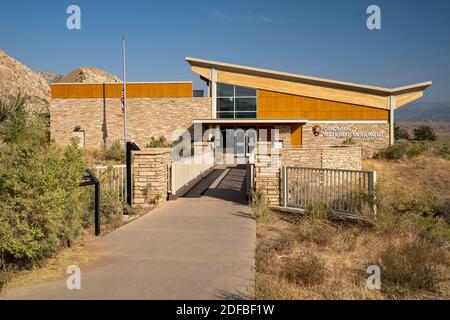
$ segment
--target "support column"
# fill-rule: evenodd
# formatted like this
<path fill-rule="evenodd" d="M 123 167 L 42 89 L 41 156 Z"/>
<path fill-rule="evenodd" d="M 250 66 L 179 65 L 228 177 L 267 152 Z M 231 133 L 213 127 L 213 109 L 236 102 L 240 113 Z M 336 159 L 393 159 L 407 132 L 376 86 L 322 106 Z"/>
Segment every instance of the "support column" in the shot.
<path fill-rule="evenodd" d="M 212 119 L 216 119 L 217 103 L 217 70 L 215 69 L 211 69 L 211 82 L 210 86 L 211 90 L 211 98 L 212 102 L 211 109 L 211 117 Z"/>
<path fill-rule="evenodd" d="M 389 109 L 390 113 L 389 118 L 389 131 L 390 137 L 389 142 L 390 140 L 390 145 L 393 145 L 395 141 L 395 127 L 394 120 L 395 122 L 394 114 L 396 107 L 396 97 L 394 96 L 390 96 L 389 99 Z"/>

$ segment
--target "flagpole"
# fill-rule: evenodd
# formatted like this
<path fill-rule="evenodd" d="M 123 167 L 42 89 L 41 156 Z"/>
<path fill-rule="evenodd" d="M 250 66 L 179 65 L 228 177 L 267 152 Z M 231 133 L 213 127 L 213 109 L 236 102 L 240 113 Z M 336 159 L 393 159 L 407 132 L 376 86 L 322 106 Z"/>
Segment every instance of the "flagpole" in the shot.
<path fill-rule="evenodd" d="M 122 35 L 122 51 L 123 71 L 123 105 L 124 111 L 123 109 L 124 115 L 124 145 L 126 148 L 127 138 L 127 101 L 126 80 L 126 68 L 125 41 L 125 35 Z"/>

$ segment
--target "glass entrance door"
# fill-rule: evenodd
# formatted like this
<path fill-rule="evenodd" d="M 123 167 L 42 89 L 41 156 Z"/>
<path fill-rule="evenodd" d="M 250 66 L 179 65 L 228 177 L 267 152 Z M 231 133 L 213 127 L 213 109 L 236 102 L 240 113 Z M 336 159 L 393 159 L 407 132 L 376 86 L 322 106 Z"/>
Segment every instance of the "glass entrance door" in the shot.
<path fill-rule="evenodd" d="M 232 154 L 237 157 L 249 157 L 253 150 L 256 146 L 257 136 L 257 130 L 253 127 L 220 127 L 221 135 L 221 141 L 220 145 L 223 149 L 226 154 Z"/>

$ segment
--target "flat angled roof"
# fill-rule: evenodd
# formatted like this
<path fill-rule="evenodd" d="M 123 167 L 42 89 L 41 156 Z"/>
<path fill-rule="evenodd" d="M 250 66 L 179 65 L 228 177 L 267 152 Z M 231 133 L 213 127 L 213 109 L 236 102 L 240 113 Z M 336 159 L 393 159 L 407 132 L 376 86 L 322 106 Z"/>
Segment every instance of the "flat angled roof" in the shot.
<path fill-rule="evenodd" d="M 191 57 L 185 57 L 186 61 L 192 66 L 196 66 L 238 73 L 289 81 L 306 83 L 330 87 L 340 88 L 354 91 L 358 91 L 382 95 L 397 95 L 414 91 L 423 90 L 432 85 L 432 81 L 428 81 L 409 85 L 395 88 L 388 88 L 354 83 L 334 80 L 324 78 L 314 77 L 291 73 L 275 71 L 271 70 L 245 66 L 197 58 Z"/>
<path fill-rule="evenodd" d="M 311 122 L 316 123 L 320 123 L 324 124 L 328 123 L 332 124 L 333 123 L 387 123 L 387 120 L 330 120 L 326 121 L 320 120 L 296 119 L 233 119 L 221 118 L 219 119 L 194 119 L 192 124 L 223 124 L 221 125 L 230 124 L 294 124 L 303 123 L 305 124 Z"/>

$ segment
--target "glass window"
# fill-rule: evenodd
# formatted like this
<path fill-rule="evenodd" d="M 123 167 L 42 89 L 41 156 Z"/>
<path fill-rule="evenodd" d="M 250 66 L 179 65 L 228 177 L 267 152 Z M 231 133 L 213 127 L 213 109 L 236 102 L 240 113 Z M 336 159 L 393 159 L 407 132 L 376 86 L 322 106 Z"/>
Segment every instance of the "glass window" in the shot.
<path fill-rule="evenodd" d="M 234 98 L 230 98 L 218 98 L 217 101 L 217 111 L 220 112 L 228 111 L 229 112 L 234 112 Z"/>
<path fill-rule="evenodd" d="M 251 88 L 241 87 L 236 86 L 235 89 L 235 96 L 248 97 L 256 97 L 256 89 Z"/>
<path fill-rule="evenodd" d="M 252 111 L 256 112 L 256 98 L 236 98 L 235 101 L 235 110 L 236 112 L 243 111 Z"/>
<path fill-rule="evenodd" d="M 218 83 L 217 86 L 217 97 L 233 97 L 234 95 L 234 86 L 225 84 L 222 84 Z"/>
<path fill-rule="evenodd" d="M 235 118 L 238 119 L 255 119 L 256 117 L 256 112 L 236 112 L 235 114 Z"/>
<path fill-rule="evenodd" d="M 256 118 L 257 112 L 257 96 L 256 89 L 251 88 L 241 87 L 217 83 L 217 118 Z"/>
<path fill-rule="evenodd" d="M 234 112 L 217 112 L 217 118 L 229 118 L 227 119 L 231 118 L 234 118 Z"/>

